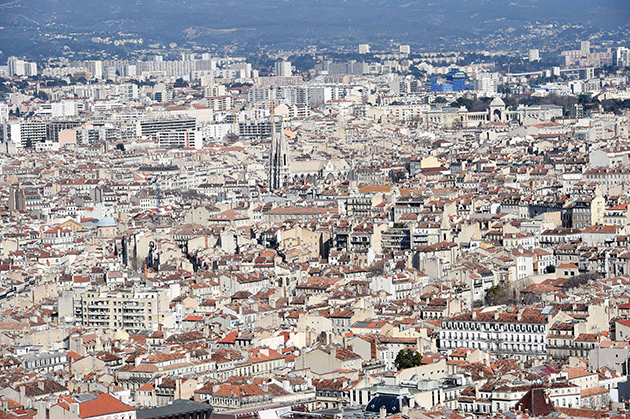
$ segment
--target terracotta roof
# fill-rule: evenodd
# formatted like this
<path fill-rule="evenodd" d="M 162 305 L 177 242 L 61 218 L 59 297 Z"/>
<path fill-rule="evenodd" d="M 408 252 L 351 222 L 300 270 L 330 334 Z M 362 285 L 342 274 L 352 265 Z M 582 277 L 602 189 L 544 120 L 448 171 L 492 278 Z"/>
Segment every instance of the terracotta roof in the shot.
<path fill-rule="evenodd" d="M 79 404 L 79 416 L 82 418 L 87 418 L 132 411 L 136 411 L 134 408 L 123 403 L 114 397 L 106 393 L 98 393 L 96 399 L 84 402 Z"/>
<path fill-rule="evenodd" d="M 517 410 L 522 411 L 527 410 L 532 417 L 543 417 L 548 415 L 556 410 L 554 406 L 545 395 L 545 388 L 532 388 L 526 393 L 516 405 Z"/>
<path fill-rule="evenodd" d="M 592 396 L 594 395 L 608 393 L 608 390 L 602 387 L 593 387 L 595 388 L 590 388 L 582 390 L 581 391 L 581 396 L 582 398 Z"/>

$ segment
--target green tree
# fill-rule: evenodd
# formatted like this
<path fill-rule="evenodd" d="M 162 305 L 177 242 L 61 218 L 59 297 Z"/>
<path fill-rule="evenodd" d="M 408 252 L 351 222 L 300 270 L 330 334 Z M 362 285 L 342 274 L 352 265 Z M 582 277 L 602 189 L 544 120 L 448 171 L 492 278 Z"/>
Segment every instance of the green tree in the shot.
<path fill-rule="evenodd" d="M 451 107 L 465 107 L 468 111 L 472 111 L 474 102 L 472 100 L 462 97 L 460 97 L 455 101 L 450 104 Z"/>
<path fill-rule="evenodd" d="M 187 87 L 189 86 L 188 83 L 183 80 L 183 78 L 178 78 L 175 82 L 173 86 L 175 88 Z"/>
<path fill-rule="evenodd" d="M 555 273 L 556 269 L 557 268 L 553 265 L 548 265 L 545 269 L 545 273 Z"/>
<path fill-rule="evenodd" d="M 505 304 L 509 298 L 509 294 L 503 286 L 499 285 L 495 285 L 488 289 L 486 293 L 485 300 L 486 304 L 491 305 L 498 305 Z"/>
<path fill-rule="evenodd" d="M 422 364 L 422 357 L 419 352 L 411 349 L 406 349 L 400 350 L 396 357 L 395 361 L 395 365 L 397 370 L 401 370 L 418 366 Z"/>
<path fill-rule="evenodd" d="M 442 96 L 437 96 L 439 97 L 435 98 L 434 103 L 445 103 L 447 102 L 446 98 Z"/>
<path fill-rule="evenodd" d="M 123 143 L 118 143 L 120 144 L 116 144 L 115 148 L 118 150 L 125 152 L 123 151 L 125 151 L 125 147 Z"/>
<path fill-rule="evenodd" d="M 391 176 L 393 183 L 399 183 L 407 178 L 408 176 L 407 172 L 402 170 L 400 171 L 394 171 Z"/>

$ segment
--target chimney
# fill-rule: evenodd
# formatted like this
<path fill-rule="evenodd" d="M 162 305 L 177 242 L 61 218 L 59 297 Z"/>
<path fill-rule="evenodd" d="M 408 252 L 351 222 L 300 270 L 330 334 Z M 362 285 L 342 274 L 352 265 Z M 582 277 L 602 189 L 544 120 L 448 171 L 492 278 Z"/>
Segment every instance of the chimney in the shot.
<path fill-rule="evenodd" d="M 408 416 L 409 412 L 409 406 L 405 404 L 406 405 L 403 405 L 402 411 L 402 415 L 404 416 Z"/>
<path fill-rule="evenodd" d="M 39 389 L 43 391 L 45 391 L 45 383 L 43 381 L 39 381 L 37 384 Z"/>
<path fill-rule="evenodd" d="M 385 406 L 381 406 L 379 413 L 380 413 L 380 419 L 385 419 L 387 415 L 387 411 Z"/>

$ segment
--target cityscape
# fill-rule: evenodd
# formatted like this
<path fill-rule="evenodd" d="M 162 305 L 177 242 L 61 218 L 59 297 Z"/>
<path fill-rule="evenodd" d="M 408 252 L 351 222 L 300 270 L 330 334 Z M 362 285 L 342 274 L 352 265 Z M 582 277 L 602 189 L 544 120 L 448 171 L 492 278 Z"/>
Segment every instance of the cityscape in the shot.
<path fill-rule="evenodd" d="M 429 419 L 630 418 L 630 5 L 623 0 L 561 2 L 480 0 L 406 3 L 395 0 L 198 2 L 94 2 L 14 0 L 0 6 L 0 419 Z"/>

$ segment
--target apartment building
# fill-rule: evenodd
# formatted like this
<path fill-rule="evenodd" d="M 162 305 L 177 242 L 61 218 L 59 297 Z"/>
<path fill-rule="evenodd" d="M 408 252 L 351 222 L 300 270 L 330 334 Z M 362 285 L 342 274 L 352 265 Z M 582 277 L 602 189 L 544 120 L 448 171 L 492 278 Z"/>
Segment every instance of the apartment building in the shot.
<path fill-rule="evenodd" d="M 477 310 L 442 320 L 439 347 L 441 351 L 446 351 L 459 348 L 465 348 L 489 350 L 496 354 L 507 354 L 520 358 L 546 358 L 547 354 L 546 350 L 549 320 L 546 312 L 536 309 L 523 308 L 516 309 L 511 312 Z"/>
<path fill-rule="evenodd" d="M 146 290 L 134 289 L 115 291 L 99 290 L 93 289 L 86 292 L 81 300 L 82 312 L 82 320 L 84 325 L 94 326 L 112 329 L 123 329 L 127 331 L 134 330 L 150 330 L 159 323 L 160 307 L 160 293 L 156 290 Z"/>

